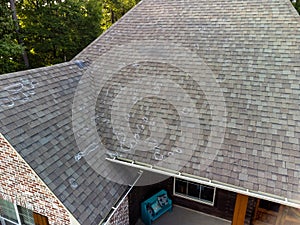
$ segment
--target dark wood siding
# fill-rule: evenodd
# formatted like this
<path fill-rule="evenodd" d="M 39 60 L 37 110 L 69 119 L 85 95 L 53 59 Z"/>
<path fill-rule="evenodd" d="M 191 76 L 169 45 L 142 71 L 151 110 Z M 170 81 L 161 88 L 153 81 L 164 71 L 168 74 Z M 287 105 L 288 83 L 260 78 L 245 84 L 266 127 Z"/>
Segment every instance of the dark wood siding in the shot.
<path fill-rule="evenodd" d="M 37 213 L 33 213 L 34 221 L 35 225 L 49 225 L 48 218 L 45 216 L 41 215 Z"/>

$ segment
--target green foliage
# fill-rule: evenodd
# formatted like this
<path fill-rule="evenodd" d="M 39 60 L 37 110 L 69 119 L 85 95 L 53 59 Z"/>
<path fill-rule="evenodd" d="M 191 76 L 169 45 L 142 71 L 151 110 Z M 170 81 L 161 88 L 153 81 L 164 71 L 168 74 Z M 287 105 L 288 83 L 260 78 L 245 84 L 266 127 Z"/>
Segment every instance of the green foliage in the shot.
<path fill-rule="evenodd" d="M 19 38 L 23 40 L 29 60 L 31 68 L 46 66 L 70 60 L 97 37 L 106 29 L 120 18 L 140 0 L 16 0 L 17 12 L 21 29 Z M 22 52 L 24 49 L 16 42 L 16 30 L 12 18 L 12 13 L 8 4 L 8 0 L 1 0 L 0 17 L 0 59 L 1 73 L 16 71 L 24 68 L 22 60 Z"/>
<path fill-rule="evenodd" d="M 70 60 L 105 30 L 118 20 L 129 10 L 141 0 L 17 0 L 17 10 L 20 24 L 22 29 L 20 38 L 24 40 L 24 44 L 28 53 L 30 64 L 32 68 L 50 65 Z M 0 0 L 0 74 L 24 69 L 22 58 L 22 53 L 24 49 L 17 41 L 17 37 L 16 28 L 12 19 L 12 12 L 8 4 L 9 0 Z M 294 6 L 300 14 L 300 0 L 291 0 Z"/>
<path fill-rule="evenodd" d="M 0 0 L 0 74 L 5 73 L 12 72 L 23 68 L 22 59 L 22 47 L 18 43 L 16 39 L 15 32 L 15 27 L 12 18 L 12 14 L 8 4 L 8 0 Z"/>
<path fill-rule="evenodd" d="M 101 33 L 100 21 L 101 17 L 101 3 L 96 0 L 67 0 L 63 1 L 51 0 L 23 0 L 18 3 L 18 10 L 24 37 L 24 42 L 29 52 L 28 56 L 31 67 L 38 67 L 57 63 L 70 60 L 77 54 Z"/>
<path fill-rule="evenodd" d="M 140 1 L 141 0 L 102 0 L 103 2 L 103 15 L 102 19 L 101 24 L 102 29 L 105 30 L 108 28 L 119 19 L 128 11 Z"/>
<path fill-rule="evenodd" d="M 296 0 L 296 1 L 291 0 L 291 3 L 292 1 L 295 8 L 298 12 L 300 15 L 300 0 Z"/>

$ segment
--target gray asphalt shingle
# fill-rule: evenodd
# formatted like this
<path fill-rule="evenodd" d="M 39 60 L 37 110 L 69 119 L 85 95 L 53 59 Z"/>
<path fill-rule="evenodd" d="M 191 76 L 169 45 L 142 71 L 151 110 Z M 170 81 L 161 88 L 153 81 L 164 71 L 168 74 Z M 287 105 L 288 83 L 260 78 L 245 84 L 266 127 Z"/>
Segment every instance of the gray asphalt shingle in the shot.
<path fill-rule="evenodd" d="M 131 105 L 131 112 L 135 112 L 135 118 L 131 118 L 128 133 L 136 133 L 145 113 L 151 118 L 159 118 L 160 126 L 146 126 L 139 135 L 142 140 L 148 138 L 150 133 L 160 140 L 160 150 L 166 159 L 170 154 L 175 154 L 169 163 L 183 163 L 176 160 L 176 154 L 172 148 L 177 141 L 192 149 L 194 139 L 199 139 L 198 146 L 193 152 L 187 153 L 187 159 L 181 171 L 257 191 L 267 192 L 296 201 L 300 200 L 299 176 L 300 160 L 299 140 L 300 134 L 300 98 L 300 33 L 299 16 L 288 0 L 281 0 L 272 1 L 272 8 L 269 1 L 227 1 L 181 0 L 175 1 L 149 0 L 143 2 L 120 21 L 116 25 L 78 55 L 78 59 L 87 58 L 97 63 L 91 64 L 91 71 L 101 73 L 110 78 L 101 88 L 107 91 L 112 83 L 117 83 L 124 87 L 128 86 L 145 94 L 150 84 L 143 83 L 143 91 L 131 84 L 132 79 L 139 79 L 143 76 L 153 77 L 167 86 L 164 101 L 143 98 L 133 104 L 128 98 L 129 92 L 123 98 L 118 95 L 121 91 L 117 89 L 115 94 L 100 92 L 97 100 L 112 103 L 99 106 L 98 110 L 102 116 L 98 122 L 98 131 L 107 149 L 114 149 L 113 154 L 155 165 L 160 163 L 155 158 L 155 150 L 148 146 L 136 147 L 129 152 L 120 146 L 120 138 L 110 128 L 123 123 L 114 121 L 108 125 L 106 123 L 110 116 L 121 114 L 121 110 L 117 111 L 114 104 L 118 99 L 121 108 Z M 203 60 L 212 72 L 224 97 L 226 108 L 226 133 L 216 156 L 211 152 L 205 152 L 205 148 L 209 142 L 209 136 L 214 134 L 212 129 L 216 124 L 211 116 L 213 104 L 207 103 L 207 96 L 203 96 L 203 86 L 197 87 L 193 81 L 183 78 L 188 74 L 179 66 L 185 63 L 195 68 L 192 61 Z M 177 108 L 171 109 L 170 101 L 176 93 L 171 83 L 167 83 L 165 78 L 170 79 L 191 98 L 197 101 L 195 107 L 198 111 L 198 115 L 200 132 L 192 128 L 196 122 L 193 116 L 189 118 L 193 123 L 187 123 L 178 130 L 171 123 L 183 118 Z M 170 66 L 145 57 L 145 61 L 137 60 L 138 55 L 135 51 L 139 48 L 143 51 L 149 51 L 149 55 L 155 55 L 140 43 L 151 44 L 152 39 L 168 53 L 168 43 L 175 43 L 173 51 L 177 59 L 184 61 L 184 57 L 192 62 L 178 63 Z M 127 63 L 116 72 L 111 62 L 98 62 L 110 56 L 114 56 L 113 65 L 120 62 Z M 198 164 L 207 158 L 214 158 L 205 170 L 201 170 Z M 178 53 L 181 45 L 191 51 Z M 188 104 L 186 100 L 177 98 L 181 105 Z M 202 80 L 204 85 L 211 85 L 209 80 Z M 182 128 L 189 134 L 182 138 Z M 162 58 L 157 48 L 151 51 L 158 51 L 157 60 Z M 166 161 L 163 166 L 173 168 Z M 199 59 L 190 57 L 194 52 Z M 164 135 L 167 140 L 161 140 L 159 137 Z M 147 112 L 143 111 L 142 106 L 148 108 Z M 209 90 L 209 94 L 214 95 L 213 90 Z M 118 51 L 114 55 L 111 51 Z"/>
<path fill-rule="evenodd" d="M 110 185 L 110 181 L 104 178 L 89 167 L 86 162 L 75 162 L 74 155 L 79 152 L 72 130 L 72 102 L 77 85 L 83 73 L 74 62 L 70 62 L 49 67 L 4 75 L 0 76 L 1 98 L 3 94 L 7 94 L 6 88 L 12 85 L 19 84 L 20 77 L 29 78 L 36 81 L 35 93 L 28 102 L 21 102 L 17 101 L 13 107 L 7 107 L 1 104 L 1 115 L 6 114 L 7 116 L 1 120 L 0 132 L 4 135 L 54 193 L 78 220 L 82 224 L 97 224 L 106 216 L 109 211 L 107 208 L 112 207 L 127 188 L 120 185 Z M 102 197 L 110 199 L 103 206 L 103 199 L 99 199 L 96 203 L 93 211 L 88 210 L 91 203 L 90 199 L 96 199 L 102 193 L 107 193 Z M 73 181 L 73 177 L 77 185 L 76 189 L 71 185 Z M 91 179 L 96 185 L 90 186 L 90 182 L 85 182 Z M 103 187 L 101 191 L 97 188 L 99 186 Z M 114 190 L 114 195 L 110 194 L 111 190 Z"/>
<path fill-rule="evenodd" d="M 82 224 L 97 224 L 106 214 L 125 188 L 104 178 L 125 182 L 131 178 L 127 170 L 121 170 L 104 161 L 107 155 L 116 155 L 169 168 L 175 167 L 184 172 L 256 191 L 266 192 L 300 202 L 299 174 L 300 160 L 299 140 L 300 134 L 300 19 L 288 0 L 263 1 L 259 0 L 234 1 L 176 0 L 144 0 L 70 62 L 50 67 L 4 75 L 0 75 L 0 131 L 32 167 Z M 79 68 L 77 60 L 87 61 L 85 67 Z M 86 156 L 78 156 L 78 152 L 84 152 Z M 92 209 L 87 208 L 92 204 Z"/>

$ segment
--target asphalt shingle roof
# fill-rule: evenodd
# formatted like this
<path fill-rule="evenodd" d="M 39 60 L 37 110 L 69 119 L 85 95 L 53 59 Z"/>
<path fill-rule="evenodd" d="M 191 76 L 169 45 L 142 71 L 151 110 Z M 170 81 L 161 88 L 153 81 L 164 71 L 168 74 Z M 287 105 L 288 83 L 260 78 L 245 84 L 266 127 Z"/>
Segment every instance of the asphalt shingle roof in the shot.
<path fill-rule="evenodd" d="M 104 90 L 116 91 L 112 96 L 106 95 L 103 91 L 98 93 L 97 98 L 99 102 L 110 102 L 99 106 L 98 110 L 104 119 L 111 119 L 115 131 L 99 120 L 98 129 L 106 148 L 115 149 L 115 153 L 134 160 L 155 164 L 159 163 L 155 158 L 170 159 L 159 165 L 170 168 L 175 164 L 183 163 L 181 171 L 257 191 L 271 194 L 298 201 L 300 192 L 299 178 L 300 160 L 299 140 L 300 134 L 300 21 L 299 16 L 288 0 L 262 1 L 229 1 L 179 0 L 175 1 L 149 0 L 143 2 L 91 45 L 79 54 L 76 58 L 94 60 L 93 69 L 89 73 L 98 73 L 110 77 L 111 81 L 103 80 L 97 84 Z M 214 115 L 212 97 L 219 95 L 212 93 L 217 86 L 225 101 L 225 123 L 216 123 Z M 120 141 L 123 137 L 117 134 L 120 130 L 114 126 L 127 127 L 121 122 L 115 122 L 125 112 L 135 112 L 135 118 L 128 116 L 129 124 L 125 133 L 130 133 L 131 147 L 129 143 Z M 180 125 L 177 118 L 183 119 L 180 106 L 190 106 L 191 101 L 198 112 L 189 118 L 195 126 L 181 123 L 180 129 L 175 130 Z M 148 81 L 161 84 L 166 88 L 158 94 L 146 90 L 158 88 L 144 81 L 138 84 L 142 89 L 132 85 L 132 80 L 142 80 L 143 75 L 148 77 Z M 159 150 L 153 148 L 157 143 L 152 146 L 136 145 L 134 136 L 138 133 L 149 145 L 149 138 L 154 137 L 159 143 Z M 179 144 L 186 147 L 183 161 L 177 159 L 176 148 Z M 129 101 L 135 95 L 121 90 L 126 86 L 137 90 L 138 101 Z M 226 131 L 220 137 L 219 144 L 217 138 L 210 139 L 218 127 Z M 146 114 L 147 119 L 156 119 L 156 127 L 148 124 L 140 129 Z M 173 97 L 180 94 L 182 89 L 190 98 L 178 99 L 177 106 Z M 218 85 L 209 84 L 204 74 L 213 77 Z M 120 89 L 108 88 L 112 83 L 119 83 Z M 174 58 L 165 56 L 164 52 L 175 54 Z M 118 111 L 115 107 L 117 102 L 123 106 Z M 104 61 L 105 57 L 110 57 L 114 62 Z M 145 98 L 146 93 L 152 95 L 153 99 Z M 202 74 L 198 68 L 209 71 Z M 204 170 L 199 166 L 199 162 L 204 164 Z M 186 77 L 182 84 L 181 77 Z M 197 86 L 193 80 L 201 84 Z M 217 104 L 223 102 L 216 99 Z M 197 147 L 193 146 L 196 139 Z"/>
<path fill-rule="evenodd" d="M 1 100 L 0 131 L 70 210 L 84 224 L 97 224 L 124 190 L 122 186 L 109 181 L 105 177 L 126 183 L 126 170 L 114 169 L 105 159 L 106 155 L 120 156 L 170 168 L 175 167 L 181 171 L 218 181 L 295 200 L 300 202 L 300 152 L 299 148 L 300 124 L 300 19 L 288 0 L 205 1 L 201 0 L 144 0 L 111 28 L 84 50 L 71 62 L 51 67 L 0 76 Z M 74 60 L 82 60 L 89 63 L 84 69 Z M 85 153 L 83 158 L 76 161 L 75 157 L 80 151 Z M 91 201 L 93 209 L 89 208 Z"/>
<path fill-rule="evenodd" d="M 75 139 L 72 128 L 72 104 L 75 91 L 84 69 L 80 69 L 78 65 L 74 62 L 70 62 L 49 67 L 10 74 L 0 75 L 1 93 L 0 99 L 1 109 L 1 132 L 47 185 L 77 219 L 82 224 L 98 224 L 122 195 L 126 187 L 117 184 L 106 179 L 96 172 L 83 160 L 76 161 L 74 157 L 79 151 Z"/>

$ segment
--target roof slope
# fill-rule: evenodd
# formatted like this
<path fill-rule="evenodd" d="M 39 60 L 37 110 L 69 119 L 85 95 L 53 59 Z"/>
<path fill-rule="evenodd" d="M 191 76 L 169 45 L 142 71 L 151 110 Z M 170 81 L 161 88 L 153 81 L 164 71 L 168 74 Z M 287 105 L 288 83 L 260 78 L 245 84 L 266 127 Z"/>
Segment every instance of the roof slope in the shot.
<path fill-rule="evenodd" d="M 299 149 L 300 123 L 299 97 L 300 93 L 300 19 L 288 0 L 209 1 L 199 0 L 144 0 L 75 58 L 91 62 L 87 69 L 81 69 L 72 62 L 51 67 L 0 76 L 1 98 L 0 131 L 10 142 L 77 218 L 84 224 L 94 224 L 100 220 L 114 201 L 124 189 L 120 186 L 108 181 L 93 171 L 112 180 L 120 180 L 119 169 L 114 170 L 108 163 L 103 161 L 103 152 L 171 168 L 176 167 L 182 171 L 219 181 L 300 201 L 299 177 L 300 155 Z M 92 142 L 93 152 L 80 161 L 78 153 L 87 150 Z"/>
<path fill-rule="evenodd" d="M 70 62 L 44 68 L 31 70 L 10 74 L 0 75 L 0 107 L 1 111 L 0 116 L 0 131 L 8 140 L 53 192 L 77 219 L 82 224 L 90 225 L 99 223 L 101 219 L 105 216 L 123 193 L 126 188 L 107 180 L 90 168 L 84 160 L 76 161 L 73 157 L 79 152 L 72 129 L 72 106 L 75 90 L 84 70 L 79 68 L 74 62 Z"/>
<path fill-rule="evenodd" d="M 300 197 L 299 179 L 300 157 L 299 143 L 300 131 L 300 21 L 299 16 L 288 0 L 205 1 L 201 0 L 145 0 L 77 56 L 76 59 L 88 59 L 94 63 L 89 73 L 110 77 L 98 83 L 104 91 L 96 93 L 98 102 L 111 102 L 99 107 L 98 111 L 101 118 L 98 123 L 98 130 L 106 148 L 116 150 L 114 153 L 124 157 L 153 164 L 159 163 L 155 158 L 170 158 L 159 165 L 172 168 L 172 163 L 178 163 L 176 153 L 173 160 L 168 161 L 174 153 L 172 147 L 176 141 L 186 146 L 191 146 L 192 152 L 186 151 L 186 163 L 182 171 L 256 191 L 264 192 L 299 201 Z M 142 125 L 144 114 L 136 108 L 148 104 L 150 118 L 159 118 L 156 122 L 164 125 L 158 128 L 156 137 L 160 145 L 158 150 L 144 145 L 137 147 L 133 138 L 137 125 Z M 190 139 L 180 140 L 180 134 L 176 135 L 177 130 L 172 128 L 183 114 L 175 110 L 179 103 L 188 105 L 193 96 L 199 99 L 194 110 L 198 110 L 198 128 L 182 125 L 181 129 L 191 134 Z M 124 111 L 136 113 L 136 118 L 128 118 L 132 144 L 127 143 L 127 151 L 119 140 L 117 126 L 124 126 L 121 122 L 106 125 L 100 121 L 107 119 L 119 119 L 113 113 L 123 115 Z M 156 95 L 146 90 L 157 87 L 142 83 L 144 91 L 132 86 L 132 79 L 139 80 L 141 75 L 147 75 L 153 83 L 158 81 L 169 90 L 160 93 L 168 103 L 160 100 L 150 100 L 145 98 L 146 94 Z M 218 124 L 214 119 L 213 107 L 218 107 L 210 99 L 216 86 L 224 96 L 226 122 Z M 199 68 L 211 70 L 207 75 L 216 78 L 217 86 L 204 85 L 210 82 L 205 81 L 197 87 L 190 83 L 185 88 L 179 79 L 189 74 L 196 80 L 207 79 L 200 72 Z M 120 98 L 121 89 L 127 86 L 137 90 L 141 98 L 133 104 L 128 96 L 136 97 L 129 92 Z M 145 140 L 155 133 L 152 127 L 145 125 L 138 133 Z M 184 89 L 190 100 L 179 100 L 177 106 L 172 97 L 178 95 L 180 89 Z M 218 139 L 209 139 L 218 127 L 225 130 L 218 143 Z M 115 102 L 124 103 L 119 109 L 104 111 L 114 106 Z M 112 83 L 122 85 L 120 90 L 111 88 Z M 164 51 L 176 55 L 171 59 L 164 55 Z M 166 139 L 158 139 L 163 136 L 174 139 L 167 144 Z M 200 161 L 208 164 L 202 169 L 199 165 Z M 118 93 L 108 97 L 111 90 Z M 212 152 L 206 151 L 208 143 Z M 170 60 L 175 63 L 171 65 L 165 62 Z M 196 67 L 200 61 L 203 67 Z M 207 158 L 213 163 L 204 162 Z M 184 68 L 188 64 L 192 69 Z M 168 77 L 172 82 L 165 82 Z M 193 146 L 196 138 L 197 147 Z M 111 125 L 115 128 L 115 132 L 111 129 Z M 175 91 L 174 84 L 178 85 Z M 110 138 L 103 137 L 102 133 Z"/>

